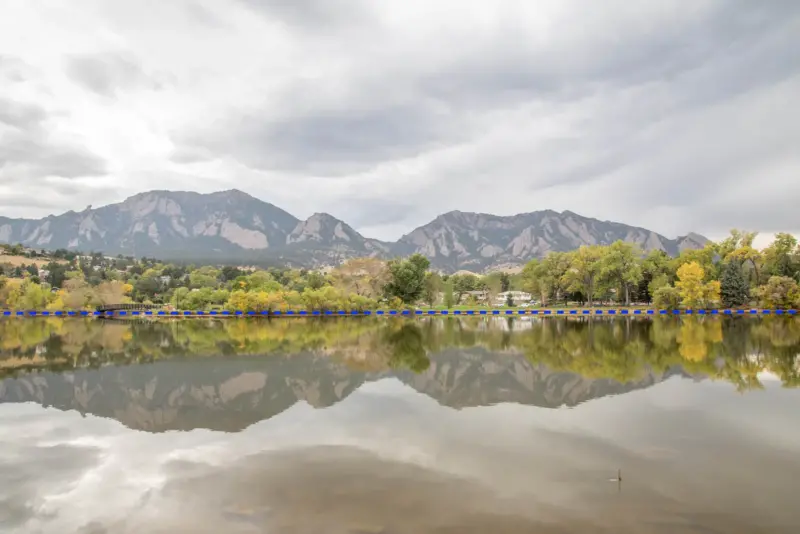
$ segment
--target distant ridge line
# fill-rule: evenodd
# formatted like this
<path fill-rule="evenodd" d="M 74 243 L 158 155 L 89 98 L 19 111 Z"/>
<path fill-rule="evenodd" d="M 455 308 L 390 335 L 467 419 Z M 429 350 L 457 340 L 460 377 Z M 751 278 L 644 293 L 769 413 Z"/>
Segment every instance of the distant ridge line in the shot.
<path fill-rule="evenodd" d="M 503 309 L 461 310 L 378 310 L 374 311 L 344 310 L 330 310 L 244 311 L 240 310 L 230 311 L 179 310 L 167 311 L 163 310 L 129 311 L 123 310 L 95 311 L 3 310 L 0 314 L 5 317 L 119 317 L 124 316 L 226 318 L 241 317 L 302 317 L 383 316 L 487 316 L 557 316 L 638 315 L 729 315 L 744 316 L 787 315 L 794 316 L 798 314 L 798 310 L 792 309 L 700 309 L 696 310 L 666 309 L 630 309 L 626 308 L 599 310 L 576 308 L 578 309 L 510 310 Z"/>
<path fill-rule="evenodd" d="M 669 237 L 643 227 L 585 216 L 571 211 L 540 210 L 504 215 L 476 212 L 449 211 L 390 240 L 365 236 L 344 220 L 318 210 L 310 216 L 302 219 L 275 205 L 237 190 L 231 190 L 205 194 L 195 192 L 156 190 L 133 195 L 120 202 L 47 216 L 39 219 L 0 217 L 0 242 L 50 250 L 101 251 L 108 256 L 150 257 L 165 261 L 185 263 L 304 267 L 310 269 L 332 267 L 352 258 L 374 257 L 385 260 L 420 253 L 429 259 L 434 270 L 453 272 L 464 269 L 479 273 L 507 267 L 520 268 L 532 259 L 545 257 L 548 253 L 573 251 L 584 245 L 609 245 L 617 240 L 633 244 L 645 251 L 658 250 L 676 258 L 683 250 L 701 250 L 710 240 L 694 232 Z"/>

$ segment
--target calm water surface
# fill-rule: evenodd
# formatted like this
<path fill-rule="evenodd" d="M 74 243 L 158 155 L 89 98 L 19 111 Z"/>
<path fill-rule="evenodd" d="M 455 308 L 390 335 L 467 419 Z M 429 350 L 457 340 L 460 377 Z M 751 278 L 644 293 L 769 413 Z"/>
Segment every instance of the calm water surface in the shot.
<path fill-rule="evenodd" d="M 0 319 L 0 532 L 15 533 L 455 533 L 800 533 L 800 320 L 793 318 L 626 318 L 237 319 L 136 322 L 95 319 Z M 621 468 L 623 482 L 611 481 Z"/>

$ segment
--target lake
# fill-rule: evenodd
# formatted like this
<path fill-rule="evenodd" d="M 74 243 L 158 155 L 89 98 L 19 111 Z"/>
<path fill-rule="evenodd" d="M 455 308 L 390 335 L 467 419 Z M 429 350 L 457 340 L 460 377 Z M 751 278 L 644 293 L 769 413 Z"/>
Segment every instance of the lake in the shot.
<path fill-rule="evenodd" d="M 800 531 L 800 319 L 775 317 L 425 318 L 167 319 L 137 320 L 18 318 L 0 319 L 0 531 L 7 533 L 405 533 L 787 533 Z"/>

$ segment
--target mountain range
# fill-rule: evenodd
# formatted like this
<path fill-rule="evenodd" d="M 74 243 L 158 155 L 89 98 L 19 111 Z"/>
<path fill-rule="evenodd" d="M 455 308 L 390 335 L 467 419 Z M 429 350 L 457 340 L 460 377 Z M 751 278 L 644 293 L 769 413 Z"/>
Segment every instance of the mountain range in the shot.
<path fill-rule="evenodd" d="M 0 216 L 0 242 L 21 244 L 30 247 L 155 257 L 165 260 L 203 261 L 264 264 L 271 263 L 318 268 L 335 265 L 350 257 L 369 256 L 385 258 L 421 253 L 430 259 L 433 267 L 446 272 L 465 270 L 476 272 L 519 265 L 553 251 L 569 251 L 582 245 L 607 244 L 619 240 L 635 243 L 646 250 L 660 249 L 673 256 L 685 249 L 702 248 L 709 240 L 695 233 L 672 239 L 642 228 L 584 217 L 569 211 L 560 212 L 545 210 L 509 216 L 453 211 L 441 215 L 403 236 L 394 243 L 364 237 L 345 222 L 327 213 L 316 213 L 303 221 L 278 207 L 235 189 L 208 194 L 173 191 L 151 191 L 134 195 L 119 203 L 35 219 L 14 219 Z"/>
<path fill-rule="evenodd" d="M 0 380 L 0 403 L 34 402 L 49 407 L 116 419 L 129 428 L 151 432 L 182 431 L 204 428 L 219 431 L 238 432 L 255 423 L 274 417 L 301 401 L 320 409 L 343 401 L 363 385 L 385 379 L 396 379 L 443 406 L 455 409 L 510 403 L 554 409 L 564 406 L 572 407 L 591 400 L 647 388 L 674 376 L 691 377 L 677 367 L 662 373 L 651 372 L 624 384 L 610 379 L 586 378 L 574 373 L 551 370 L 543 365 L 532 363 L 521 354 L 492 352 L 481 348 L 447 349 L 430 355 L 430 367 L 418 374 L 405 370 L 381 370 L 358 372 L 326 355 L 312 352 L 297 353 L 290 357 L 238 356 L 229 355 L 204 359 L 186 359 L 125 366 L 105 365 L 98 368 L 77 368 L 65 373 L 43 371 Z"/>

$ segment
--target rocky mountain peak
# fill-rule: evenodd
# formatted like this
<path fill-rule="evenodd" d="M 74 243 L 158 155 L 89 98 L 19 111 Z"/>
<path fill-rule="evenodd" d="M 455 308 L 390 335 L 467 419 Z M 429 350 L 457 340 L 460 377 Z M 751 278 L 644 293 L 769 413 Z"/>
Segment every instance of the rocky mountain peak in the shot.
<path fill-rule="evenodd" d="M 422 373 L 381 368 L 366 373 L 354 371 L 322 350 L 297 353 L 290 358 L 250 358 L 234 355 L 200 359 L 162 360 L 146 366 L 107 365 L 96 368 L 76 368 L 67 373 L 23 374 L 19 377 L 0 380 L 0 403 L 33 402 L 63 410 L 72 410 L 118 420 L 130 428 L 151 432 L 157 432 L 206 428 L 219 431 L 236 432 L 281 413 L 300 401 L 316 408 L 329 407 L 342 401 L 366 383 L 392 378 L 406 384 L 405 396 L 415 391 L 434 400 L 441 410 L 510 403 L 554 409 L 649 387 L 679 373 L 675 371 L 648 374 L 625 384 L 606 379 L 591 379 L 533 364 L 516 351 L 492 352 L 477 348 L 447 349 L 429 356 L 431 365 Z"/>
<path fill-rule="evenodd" d="M 325 212 L 315 212 L 306 220 L 311 221 L 317 221 L 321 224 L 334 224 L 342 222 L 341 220 Z"/>
<path fill-rule="evenodd" d="M 219 197 L 227 200 L 236 202 L 237 201 L 250 202 L 252 201 L 261 202 L 260 200 L 243 191 L 234 188 L 227 190 L 210 194 L 209 196 Z"/>
<path fill-rule="evenodd" d="M 690 232 L 685 236 L 679 239 L 689 239 L 699 243 L 704 243 L 710 241 L 706 238 L 698 234 L 693 232 Z"/>
<path fill-rule="evenodd" d="M 584 217 L 569 211 L 559 212 L 548 210 L 504 216 L 455 210 L 443 214 L 392 243 L 366 238 L 345 222 L 327 213 L 317 212 L 302 221 L 276 206 L 235 189 L 210 194 L 159 190 L 136 194 L 119 203 L 77 212 L 73 211 L 37 220 L 0 218 L 0 242 L 18 243 L 39 248 L 62 248 L 139 256 L 145 255 L 170 260 L 262 261 L 269 259 L 309 267 L 335 264 L 349 257 L 370 255 L 387 258 L 417 253 L 427 256 L 435 269 L 452 272 L 462 269 L 481 272 L 500 266 L 512 268 L 551 251 L 568 251 L 583 245 L 608 244 L 618 239 L 634 243 L 648 250 L 658 249 L 674 255 L 685 249 L 702 248 L 708 240 L 694 232 L 673 240 L 642 228 Z"/>
<path fill-rule="evenodd" d="M 706 244 L 710 242 L 707 238 L 693 232 L 689 232 L 686 236 L 681 236 L 676 239 L 678 250 L 680 251 L 688 249 L 698 249 L 703 248 Z"/>
<path fill-rule="evenodd" d="M 289 244 L 307 242 L 313 242 L 331 244 L 341 242 L 350 243 L 358 246 L 362 246 L 366 239 L 351 227 L 339 219 L 327 213 L 317 212 L 304 221 L 299 222 L 287 237 L 286 243 Z"/>

